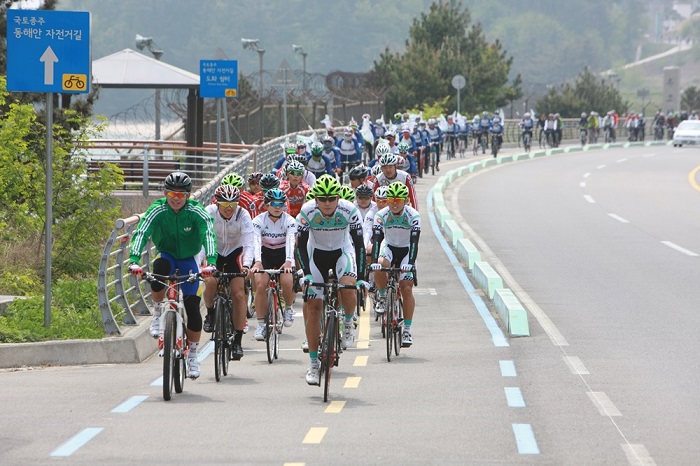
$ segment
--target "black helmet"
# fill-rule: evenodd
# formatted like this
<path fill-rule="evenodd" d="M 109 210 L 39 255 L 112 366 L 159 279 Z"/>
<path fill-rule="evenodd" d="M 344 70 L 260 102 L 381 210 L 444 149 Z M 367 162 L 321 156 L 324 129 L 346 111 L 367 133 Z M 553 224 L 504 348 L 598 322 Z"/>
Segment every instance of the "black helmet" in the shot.
<path fill-rule="evenodd" d="M 164 185 L 165 189 L 172 190 L 176 190 L 181 191 L 190 192 L 192 187 L 192 183 L 190 177 L 186 174 L 182 172 L 174 172 L 166 177 Z"/>
<path fill-rule="evenodd" d="M 357 196 L 369 196 L 369 197 L 373 196 L 373 191 L 371 187 L 366 184 L 360 184 L 355 190 L 356 197 Z"/>
<path fill-rule="evenodd" d="M 368 174 L 368 169 L 366 166 L 362 165 L 358 165 L 353 168 L 349 171 L 348 175 L 351 180 L 356 180 L 367 177 L 369 173 Z"/>
<path fill-rule="evenodd" d="M 280 181 L 273 173 L 267 173 L 261 177 L 260 182 L 260 186 L 263 190 L 267 190 L 279 187 Z"/>

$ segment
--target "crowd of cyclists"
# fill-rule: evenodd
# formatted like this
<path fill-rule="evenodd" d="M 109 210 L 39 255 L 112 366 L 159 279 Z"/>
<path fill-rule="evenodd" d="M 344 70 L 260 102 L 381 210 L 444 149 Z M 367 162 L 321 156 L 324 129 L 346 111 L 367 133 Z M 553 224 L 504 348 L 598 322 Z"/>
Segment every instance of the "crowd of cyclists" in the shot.
<path fill-rule="evenodd" d="M 211 206 L 190 198 L 193 183 L 187 173 L 173 172 L 164 181 L 164 197 L 155 201 L 144 213 L 131 238 L 129 272 L 140 277 L 143 273 L 141 253 L 148 240 L 152 240 L 158 252 L 152 268 L 154 274 L 170 276 L 175 270 L 200 272 L 204 282 L 203 295 L 196 283 L 182 287 L 183 302 L 187 315 L 187 334 L 190 344 L 187 357 L 190 378 L 200 376 L 200 364 L 197 357 L 201 332 L 212 332 L 215 319 L 214 301 L 217 285 L 213 272 L 246 273 L 245 277 L 231 279 L 230 287 L 234 310 L 233 321 L 232 360 L 243 358 L 242 335 L 248 332 L 245 280 L 252 280 L 257 321 L 254 340 L 265 341 L 266 289 L 269 277 L 264 270 L 282 269 L 279 282 L 284 300 L 283 325 L 288 328 L 294 321 L 293 305 L 300 291 L 311 297 L 302 304 L 306 337 L 301 346 L 309 354 L 307 384 L 316 385 L 319 380 L 319 325 L 323 291 L 309 284 L 327 283 L 329 270 L 333 270 L 338 281 L 372 295 L 376 316 L 384 314 L 387 278 L 381 267 L 401 268 L 400 284 L 404 303 L 404 329 L 401 346 L 409 347 L 413 344 L 412 325 L 414 306 L 412 295 L 421 225 L 413 178 L 404 168 L 411 170 L 410 153 L 389 138 L 378 137 L 371 168 L 360 159 L 361 136 L 351 124 L 337 140 L 332 127 L 320 141 L 302 139 L 284 144 L 284 154 L 269 173 L 253 172 L 246 179 L 239 173 L 228 173 L 215 191 Z M 342 289 L 339 297 L 343 315 L 342 344 L 344 348 L 353 345 L 357 291 Z M 152 337 L 162 340 L 163 331 L 160 317 L 166 302 L 163 287 L 155 282 L 152 286 L 153 316 L 149 329 Z M 207 310 L 205 319 L 200 314 L 201 295 Z"/>

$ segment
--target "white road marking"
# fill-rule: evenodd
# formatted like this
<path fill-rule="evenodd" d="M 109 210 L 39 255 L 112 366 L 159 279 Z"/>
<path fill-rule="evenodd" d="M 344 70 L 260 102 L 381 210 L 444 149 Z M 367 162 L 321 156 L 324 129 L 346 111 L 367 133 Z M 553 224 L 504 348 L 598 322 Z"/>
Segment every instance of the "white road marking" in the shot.
<path fill-rule="evenodd" d="M 661 243 L 677 251 L 689 256 L 694 257 L 699 255 L 689 250 L 683 248 L 669 241 L 661 241 Z"/>
<path fill-rule="evenodd" d="M 622 158 L 624 159 L 619 159 L 615 162 L 618 163 L 622 163 L 628 160 L 627 158 Z"/>
<path fill-rule="evenodd" d="M 569 368 L 572 374 L 585 375 L 589 374 L 589 373 L 579 358 L 574 356 L 564 356 L 563 358 L 565 362 Z"/>
<path fill-rule="evenodd" d="M 513 360 L 500 360 L 499 363 L 502 377 L 516 377 L 517 373 L 514 364 Z"/>
<path fill-rule="evenodd" d="M 613 213 L 608 213 L 608 216 L 620 222 L 621 223 L 629 223 L 629 221 Z"/>
<path fill-rule="evenodd" d="M 621 444 L 621 446 L 626 455 L 630 465 L 639 466 L 650 466 L 657 465 L 653 459 L 649 454 L 644 445 L 640 444 Z"/>
<path fill-rule="evenodd" d="M 600 169 L 606 168 L 606 165 L 604 164 L 602 165 L 600 165 L 595 168 Z"/>
<path fill-rule="evenodd" d="M 581 188 L 585 188 L 586 187 L 586 183 L 584 182 L 580 182 L 580 186 Z"/>
<path fill-rule="evenodd" d="M 504 391 L 506 396 L 508 407 L 524 407 L 526 406 L 523 398 L 522 393 L 519 387 L 504 387 Z"/>
<path fill-rule="evenodd" d="M 512 424 L 512 427 L 516 441 L 518 452 L 521 454 L 538 454 L 540 453 L 531 424 Z"/>
<path fill-rule="evenodd" d="M 583 195 L 584 199 L 588 202 L 592 204 L 596 203 L 592 196 L 588 195 Z"/>
<path fill-rule="evenodd" d="M 87 428 L 77 434 L 52 452 L 50 456 L 66 457 L 71 455 L 80 448 L 105 429 L 103 428 Z"/>
<path fill-rule="evenodd" d="M 591 400 L 597 407 L 601 415 L 606 416 L 622 416 L 621 412 L 617 409 L 613 403 L 609 398 L 604 392 L 587 392 L 587 394 Z"/>
<path fill-rule="evenodd" d="M 122 403 L 111 411 L 113 413 L 126 413 L 148 398 L 148 396 L 134 396 Z"/>
<path fill-rule="evenodd" d="M 586 178 L 590 176 L 591 174 L 592 173 L 588 172 L 584 174 L 583 173 L 583 178 Z"/>

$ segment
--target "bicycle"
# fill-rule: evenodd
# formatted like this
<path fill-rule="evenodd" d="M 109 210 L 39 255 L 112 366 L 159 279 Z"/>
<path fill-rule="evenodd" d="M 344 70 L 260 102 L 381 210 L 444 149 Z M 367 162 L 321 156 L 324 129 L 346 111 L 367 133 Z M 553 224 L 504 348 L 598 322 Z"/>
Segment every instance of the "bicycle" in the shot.
<path fill-rule="evenodd" d="M 150 283 L 158 282 L 166 286 L 166 302 L 160 318 L 160 327 L 162 334 L 158 341 L 160 351 L 159 356 L 163 357 L 163 397 L 165 401 L 171 400 L 173 387 L 176 393 L 181 393 L 184 388 L 184 382 L 187 375 L 187 367 L 185 360 L 189 350 L 189 344 L 186 330 L 186 314 L 183 303 L 179 300 L 180 290 L 180 285 L 184 283 L 193 283 L 201 278 L 199 273 L 191 273 L 187 275 L 179 275 L 179 270 L 175 270 L 174 274 L 169 276 L 153 274 L 148 272 L 144 273 L 144 279 Z"/>
<path fill-rule="evenodd" d="M 245 279 L 244 283 L 244 287 L 246 295 L 247 304 L 246 317 L 251 319 L 255 315 L 254 294 L 254 287 L 251 279 Z"/>
<path fill-rule="evenodd" d="M 492 137 L 492 154 L 494 158 L 497 157 L 498 151 L 500 150 L 501 146 L 501 137 L 497 134 L 494 133 Z"/>
<path fill-rule="evenodd" d="M 523 131 L 521 137 L 522 135 L 522 141 L 525 152 L 530 152 L 531 148 L 531 141 L 532 135 L 530 131 Z"/>
<path fill-rule="evenodd" d="M 473 142 L 472 145 L 472 151 L 474 156 L 478 156 L 479 149 L 481 145 L 481 131 L 477 130 L 473 130 L 472 137 Z"/>
<path fill-rule="evenodd" d="M 244 277 L 248 274 L 242 273 L 226 273 L 217 271 L 212 274 L 217 279 L 217 295 L 214 302 L 214 307 L 216 315 L 211 340 L 214 341 L 214 353 L 215 379 L 218 383 L 222 376 L 228 375 L 228 369 L 229 361 L 233 359 L 232 350 L 233 343 L 232 339 L 234 330 L 232 321 L 233 309 L 233 302 L 230 293 L 230 280 L 239 277 Z"/>
<path fill-rule="evenodd" d="M 449 160 L 455 158 L 455 138 L 454 134 L 448 134 L 447 133 L 445 142 L 447 158 Z"/>
<path fill-rule="evenodd" d="M 435 175 L 436 162 L 437 158 L 437 153 L 438 147 L 436 142 L 431 142 L 430 145 L 430 161 L 431 175 Z"/>
<path fill-rule="evenodd" d="M 267 311 L 265 319 L 266 332 L 265 337 L 268 363 L 272 364 L 279 356 L 279 336 L 282 332 L 283 322 L 284 318 L 282 314 L 284 307 L 283 299 L 280 293 L 279 275 L 286 272 L 280 269 L 265 269 L 258 270 L 254 273 L 265 273 L 269 275 L 267 291 Z"/>
<path fill-rule="evenodd" d="M 587 142 L 588 136 L 588 129 L 585 127 L 581 127 L 580 130 L 580 136 L 581 146 L 585 146 Z"/>
<path fill-rule="evenodd" d="M 329 270 L 329 283 L 308 283 L 304 293 L 304 301 L 306 301 L 311 297 L 310 292 L 310 287 L 320 287 L 324 288 L 323 304 L 321 318 L 321 329 L 319 349 L 320 372 L 319 387 L 322 379 L 324 384 L 324 402 L 328 401 L 332 371 L 333 367 L 338 365 L 342 347 L 341 343 L 342 337 L 340 330 L 340 313 L 338 310 L 338 291 L 341 289 L 357 289 L 356 285 L 348 285 L 339 283 L 333 279 L 334 275 L 333 270 Z"/>

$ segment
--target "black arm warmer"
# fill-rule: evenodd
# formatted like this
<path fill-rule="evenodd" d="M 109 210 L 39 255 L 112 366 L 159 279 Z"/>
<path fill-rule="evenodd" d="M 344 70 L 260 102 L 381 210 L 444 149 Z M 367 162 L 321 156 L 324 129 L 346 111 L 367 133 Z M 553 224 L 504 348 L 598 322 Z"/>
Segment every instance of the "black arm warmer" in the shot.
<path fill-rule="evenodd" d="M 309 237 L 309 229 L 308 228 L 304 229 L 300 229 L 298 236 L 298 240 L 297 257 L 299 261 L 301 267 L 306 275 L 311 274 L 309 257 L 308 252 L 307 245 Z"/>
<path fill-rule="evenodd" d="M 417 257 L 419 237 L 420 237 L 420 228 L 413 227 L 411 231 L 410 239 L 409 252 L 409 256 L 408 260 L 409 264 L 414 265 Z"/>
<path fill-rule="evenodd" d="M 377 224 L 373 226 L 373 244 L 372 259 L 372 263 L 377 263 L 381 245 L 384 238 L 384 231 L 381 225 Z"/>
<path fill-rule="evenodd" d="M 360 224 L 358 224 L 359 228 L 351 226 L 350 229 L 350 234 L 355 247 L 356 263 L 357 267 L 358 279 L 364 280 L 365 276 L 365 266 L 366 258 L 362 228 Z"/>

